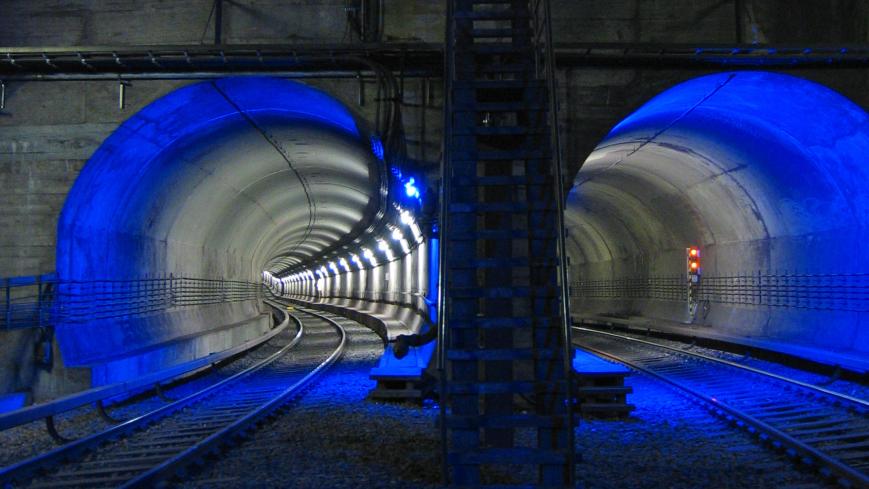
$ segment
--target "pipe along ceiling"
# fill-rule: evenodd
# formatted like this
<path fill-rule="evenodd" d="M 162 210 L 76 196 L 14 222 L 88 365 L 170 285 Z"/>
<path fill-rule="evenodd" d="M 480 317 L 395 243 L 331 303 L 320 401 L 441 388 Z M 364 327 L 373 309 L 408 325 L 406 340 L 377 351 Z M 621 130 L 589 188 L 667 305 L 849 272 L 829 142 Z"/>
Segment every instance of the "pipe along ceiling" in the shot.
<path fill-rule="evenodd" d="M 867 304 L 851 293 L 869 269 L 867 246 L 869 211 L 869 120 L 864 110 L 828 88 L 800 78 L 764 72 L 719 73 L 690 80 L 658 95 L 614 127 L 588 158 L 575 178 L 568 200 L 566 219 L 574 285 L 587 296 L 574 298 L 574 312 L 581 314 L 614 314 L 660 318 L 691 327 L 693 332 L 821 357 L 831 351 L 865 357 L 869 349 L 869 328 L 860 328 Z M 702 253 L 702 286 L 719 285 L 717 295 L 707 296 L 693 316 L 686 305 L 686 247 L 698 246 Z M 626 280 L 643 281 L 642 292 L 615 291 Z M 673 276 L 677 289 L 666 291 L 658 285 Z M 602 286 L 616 287 L 604 293 Z"/>
<path fill-rule="evenodd" d="M 264 277 L 314 265 L 337 252 L 377 246 L 376 237 L 388 234 L 408 213 L 393 198 L 390 188 L 403 184 L 385 164 L 382 143 L 350 109 L 323 92 L 296 82 L 266 77 L 239 77 L 196 83 L 169 93 L 130 117 L 93 154 L 70 191 L 58 224 L 57 273 L 63 282 L 121 281 L 163 277 L 232 280 L 259 284 Z M 124 371 L 127 376 L 232 346 L 256 331 L 218 332 L 222 325 L 240 324 L 261 316 L 260 305 L 251 297 L 233 302 L 189 307 L 103 318 L 88 315 L 76 324 L 57 323 L 56 333 L 66 365 L 102 364 L 109 373 Z M 101 307 L 100 298 L 74 298 L 88 307 Z M 129 365 L 111 366 L 117 356 L 130 355 Z M 188 346 L 171 346 L 184 340 Z M 69 289 L 71 294 L 89 294 Z"/>

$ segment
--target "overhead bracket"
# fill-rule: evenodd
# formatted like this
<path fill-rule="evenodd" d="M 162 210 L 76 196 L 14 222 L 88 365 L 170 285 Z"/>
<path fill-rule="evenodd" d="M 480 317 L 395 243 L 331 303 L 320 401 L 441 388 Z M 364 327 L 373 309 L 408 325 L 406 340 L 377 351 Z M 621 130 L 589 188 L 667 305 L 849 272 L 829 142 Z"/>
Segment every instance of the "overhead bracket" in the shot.
<path fill-rule="evenodd" d="M 124 110 L 126 105 L 125 102 L 126 88 L 130 83 L 119 78 L 119 93 L 118 104 L 119 110 Z"/>

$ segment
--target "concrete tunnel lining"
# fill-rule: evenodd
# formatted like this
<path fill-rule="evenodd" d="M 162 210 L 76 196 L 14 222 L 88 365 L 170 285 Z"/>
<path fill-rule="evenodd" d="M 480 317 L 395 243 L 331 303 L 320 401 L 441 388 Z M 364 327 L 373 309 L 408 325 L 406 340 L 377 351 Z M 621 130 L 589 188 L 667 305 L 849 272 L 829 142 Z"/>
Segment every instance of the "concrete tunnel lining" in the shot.
<path fill-rule="evenodd" d="M 865 249 L 869 211 L 869 115 L 835 91 L 804 79 L 765 72 L 718 73 L 687 81 L 658 95 L 614 127 L 584 163 L 569 194 L 566 220 L 574 279 L 587 281 L 684 275 L 686 246 L 699 245 L 703 251 L 704 276 L 754 275 L 759 273 L 858 274 L 869 271 L 869 254 Z M 862 357 L 869 351 L 869 334 L 862 331 L 859 313 L 844 311 L 713 304 L 707 318 L 688 318 L 684 302 L 670 301 L 576 298 L 572 309 L 579 314 L 627 314 L 684 324 L 695 334 L 717 335 L 737 341 L 766 344 L 774 349 L 813 349 L 809 355 Z"/>
<path fill-rule="evenodd" d="M 353 238 L 371 224 L 381 204 L 385 165 L 372 153 L 372 135 L 362 121 L 339 101 L 318 90 L 296 82 L 264 77 L 243 77 L 191 84 L 160 98 L 126 120 L 92 155 L 68 196 L 58 227 L 57 272 L 62 281 L 122 280 L 172 276 L 260 282 L 263 269 L 275 271 L 311 259 L 332 246 Z M 264 315 L 254 300 L 233 304 L 220 304 L 130 318 L 88 321 L 83 324 L 59 324 L 56 331 L 65 365 L 93 365 L 123 357 L 125 352 L 149 350 L 149 359 L 130 360 L 118 375 L 132 375 L 231 346 L 267 326 L 261 324 L 175 351 L 158 351 L 175 338 L 203 335 L 205 339 L 212 328 Z"/>

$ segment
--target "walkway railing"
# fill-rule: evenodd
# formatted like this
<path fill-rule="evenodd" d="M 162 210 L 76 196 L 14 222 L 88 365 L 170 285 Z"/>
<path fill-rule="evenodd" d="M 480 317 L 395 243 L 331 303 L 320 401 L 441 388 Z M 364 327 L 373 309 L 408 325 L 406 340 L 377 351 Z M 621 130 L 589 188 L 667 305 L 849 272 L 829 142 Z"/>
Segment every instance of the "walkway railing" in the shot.
<path fill-rule="evenodd" d="M 262 284 L 253 282 L 179 277 L 172 277 L 126 280 L 72 281 L 58 280 L 54 274 L 37 276 L 0 279 L 2 290 L 0 306 L 0 329 L 35 328 L 42 327 L 62 321 L 66 323 L 144 315 L 174 308 L 250 300 L 262 297 Z"/>
<path fill-rule="evenodd" d="M 775 273 L 757 271 L 753 273 L 703 277 L 697 291 L 697 300 L 718 303 L 775 307 L 862 312 L 869 312 L 869 273 L 841 274 L 814 274 L 787 272 Z M 687 283 L 684 276 L 659 276 L 655 277 L 578 281 L 571 283 L 571 297 L 584 299 L 593 298 L 673 300 L 687 300 Z"/>

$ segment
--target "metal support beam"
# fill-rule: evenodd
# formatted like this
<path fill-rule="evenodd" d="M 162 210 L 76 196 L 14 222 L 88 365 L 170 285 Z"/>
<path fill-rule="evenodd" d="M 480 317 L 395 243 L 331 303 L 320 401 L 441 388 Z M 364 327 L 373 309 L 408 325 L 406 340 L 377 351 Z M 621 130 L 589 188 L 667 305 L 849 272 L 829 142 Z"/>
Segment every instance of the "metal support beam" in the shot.
<path fill-rule="evenodd" d="M 214 44 L 219 45 L 223 44 L 222 40 L 223 8 L 223 4 L 222 0 L 214 0 L 215 2 L 214 8 L 215 10 Z"/>
<path fill-rule="evenodd" d="M 370 60 L 406 77 L 422 76 L 441 77 L 443 69 L 443 44 L 381 42 L 377 43 L 228 46 L 140 46 L 118 47 L 70 47 L 62 48 L 32 47 L 0 48 L 0 75 L 4 80 L 103 79 L 110 78 L 189 79 L 218 76 L 268 73 L 278 76 L 285 74 L 320 73 L 327 77 L 352 76 L 361 69 L 368 69 L 361 61 Z M 556 43 L 554 47 L 558 69 L 603 67 L 682 69 L 754 69 L 760 67 L 775 69 L 862 69 L 869 68 L 869 45 L 833 46 L 779 46 L 738 44 L 732 45 L 715 44 L 705 45 L 634 43 Z"/>
<path fill-rule="evenodd" d="M 119 84 L 119 93 L 118 104 L 119 110 L 123 110 L 125 107 L 125 94 L 126 82 L 120 79 Z"/>

